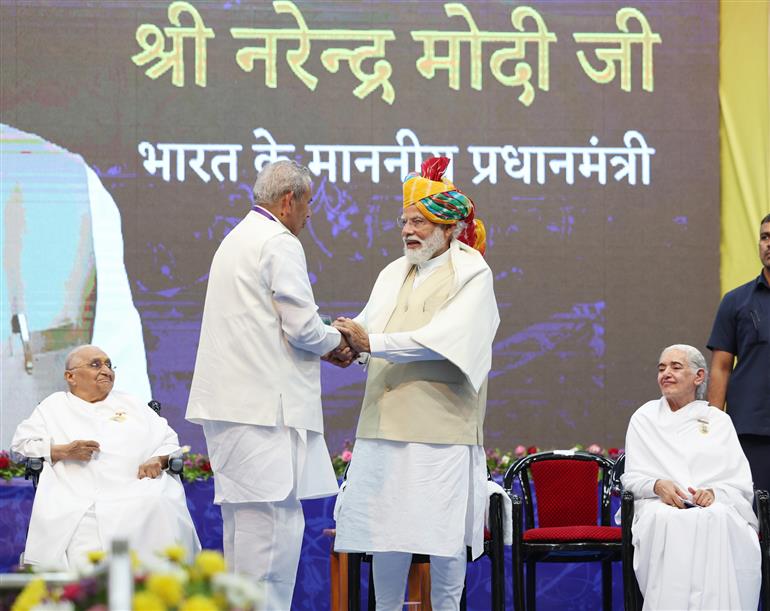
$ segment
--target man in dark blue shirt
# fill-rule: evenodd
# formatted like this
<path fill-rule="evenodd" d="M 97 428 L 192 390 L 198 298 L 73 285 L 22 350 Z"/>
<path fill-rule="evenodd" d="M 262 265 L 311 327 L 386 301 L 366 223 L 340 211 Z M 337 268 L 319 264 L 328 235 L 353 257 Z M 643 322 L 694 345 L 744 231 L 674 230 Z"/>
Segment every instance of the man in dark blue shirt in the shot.
<path fill-rule="evenodd" d="M 770 490 L 770 213 L 760 221 L 759 254 L 763 269 L 757 278 L 727 293 L 720 304 L 708 344 L 713 353 L 707 399 L 709 403 L 721 409 L 725 409 L 725 398 L 742 447 L 750 463 L 755 488 Z"/>

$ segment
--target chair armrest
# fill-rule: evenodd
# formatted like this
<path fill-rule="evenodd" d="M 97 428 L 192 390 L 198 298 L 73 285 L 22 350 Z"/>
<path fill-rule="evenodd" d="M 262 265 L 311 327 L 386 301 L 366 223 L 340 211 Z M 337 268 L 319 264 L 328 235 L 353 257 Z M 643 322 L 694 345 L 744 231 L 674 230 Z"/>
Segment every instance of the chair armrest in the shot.
<path fill-rule="evenodd" d="M 24 476 L 25 480 L 31 479 L 34 487 L 36 488 L 38 484 L 39 478 L 43 468 L 44 462 L 43 458 L 39 457 L 30 457 L 25 460 L 25 471 Z"/>
<path fill-rule="evenodd" d="M 181 475 L 184 469 L 184 460 L 180 455 L 175 457 L 169 458 L 168 465 L 168 471 L 175 475 Z"/>

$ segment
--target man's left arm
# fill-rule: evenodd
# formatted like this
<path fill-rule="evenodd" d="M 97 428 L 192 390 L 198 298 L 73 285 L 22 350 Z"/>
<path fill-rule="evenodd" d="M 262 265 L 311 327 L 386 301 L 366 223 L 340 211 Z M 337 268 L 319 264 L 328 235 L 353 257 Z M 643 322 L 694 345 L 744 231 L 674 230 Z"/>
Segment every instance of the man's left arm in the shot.
<path fill-rule="evenodd" d="M 175 431 L 171 428 L 166 419 L 154 413 L 146 414 L 149 421 L 149 425 L 153 431 L 152 434 L 155 439 L 160 439 L 160 444 L 151 451 L 152 456 L 139 466 L 137 477 L 141 479 L 146 477 L 151 478 L 156 478 L 160 476 L 163 471 L 168 468 L 169 454 L 180 451 L 178 436 Z"/>
<path fill-rule="evenodd" d="M 146 478 L 156 478 L 160 476 L 163 471 L 168 468 L 169 455 L 164 455 L 162 456 L 154 456 L 149 459 L 140 465 L 138 471 L 138 479 Z"/>

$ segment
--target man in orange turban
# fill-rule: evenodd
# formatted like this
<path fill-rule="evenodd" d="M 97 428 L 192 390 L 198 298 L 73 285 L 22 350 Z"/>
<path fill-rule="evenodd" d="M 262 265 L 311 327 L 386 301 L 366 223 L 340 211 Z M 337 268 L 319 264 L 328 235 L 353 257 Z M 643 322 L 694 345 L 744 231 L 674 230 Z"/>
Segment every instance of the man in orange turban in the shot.
<path fill-rule="evenodd" d="M 488 372 L 491 366 L 492 343 L 499 321 L 491 271 L 482 255 L 485 245 L 483 225 L 475 218 L 475 204 L 443 176 L 450 160 L 433 157 L 422 164 L 422 175 L 409 175 L 403 184 L 404 206 L 400 221 L 404 255 L 381 271 L 364 311 L 354 319 L 338 319 L 335 324 L 346 336 L 352 348 L 368 360 L 367 384 L 346 484 L 335 509 L 337 528 L 335 547 L 339 551 L 372 553 L 377 610 L 401 610 L 412 553 L 431 556 L 431 600 L 434 609 L 458 609 L 464 581 L 468 546 L 476 558 L 483 550 L 484 513 L 487 493 L 485 452 L 482 446 Z"/>

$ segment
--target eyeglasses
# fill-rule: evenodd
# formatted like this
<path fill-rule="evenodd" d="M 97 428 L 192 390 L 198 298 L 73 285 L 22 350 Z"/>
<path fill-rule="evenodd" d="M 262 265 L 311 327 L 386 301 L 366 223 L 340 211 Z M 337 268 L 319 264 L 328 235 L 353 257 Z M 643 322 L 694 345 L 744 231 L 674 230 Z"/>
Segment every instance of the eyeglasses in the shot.
<path fill-rule="evenodd" d="M 100 359 L 95 359 L 90 362 L 86 363 L 67 369 L 67 371 L 71 371 L 80 368 L 84 367 L 88 367 L 94 370 L 99 370 L 105 366 L 112 371 L 116 370 L 117 366 L 113 365 L 109 359 L 103 361 Z"/>
<path fill-rule="evenodd" d="M 410 224 L 414 229 L 418 230 L 426 226 L 430 222 L 424 218 L 419 216 L 411 218 L 407 218 L 403 216 L 399 216 L 396 220 L 398 227 L 402 229 Z"/>

